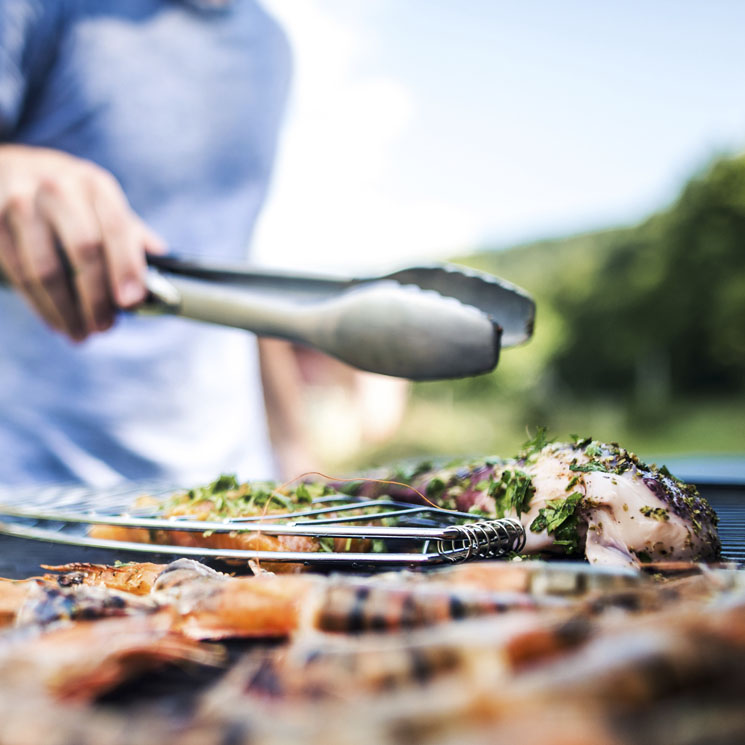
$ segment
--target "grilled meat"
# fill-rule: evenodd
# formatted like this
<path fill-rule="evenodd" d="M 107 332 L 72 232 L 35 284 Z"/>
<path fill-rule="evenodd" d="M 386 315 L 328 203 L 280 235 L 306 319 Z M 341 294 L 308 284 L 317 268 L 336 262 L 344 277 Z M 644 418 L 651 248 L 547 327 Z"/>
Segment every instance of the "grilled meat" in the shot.
<path fill-rule="evenodd" d="M 437 469 L 425 464 L 409 471 L 375 474 L 381 478 L 405 483 L 397 486 L 364 479 L 344 489 L 362 496 L 378 497 L 384 492 L 399 500 L 422 502 L 418 492 L 439 506 L 490 517 L 513 517 L 520 520 L 527 532 L 525 554 L 557 553 L 569 556 L 584 556 L 593 564 L 638 566 L 649 561 L 714 560 L 719 556 L 720 546 L 715 513 L 694 487 L 678 480 L 663 467 L 648 466 L 635 455 L 617 445 L 587 439 L 570 444 L 536 442 L 515 459 L 508 461 L 492 458 Z"/>

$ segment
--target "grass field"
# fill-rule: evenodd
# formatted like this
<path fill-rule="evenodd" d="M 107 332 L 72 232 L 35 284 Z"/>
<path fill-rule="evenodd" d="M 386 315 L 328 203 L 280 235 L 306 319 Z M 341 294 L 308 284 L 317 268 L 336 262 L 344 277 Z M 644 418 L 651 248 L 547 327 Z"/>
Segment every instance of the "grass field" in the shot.
<path fill-rule="evenodd" d="M 352 470 L 406 458 L 446 455 L 494 454 L 508 456 L 515 454 L 526 437 L 527 428 L 533 431 L 540 423 L 549 427 L 550 434 L 558 439 L 568 439 L 572 433 L 620 443 L 645 458 L 653 460 L 662 456 L 718 454 L 745 455 L 745 400 L 714 400 L 682 401 L 673 403 L 664 417 L 649 418 L 628 412 L 612 401 L 557 401 L 549 413 L 526 422 L 524 407 L 501 397 L 457 401 L 453 396 L 423 397 L 415 389 L 403 423 L 395 437 L 382 448 L 363 450 L 350 462 L 334 464 L 337 468 Z"/>

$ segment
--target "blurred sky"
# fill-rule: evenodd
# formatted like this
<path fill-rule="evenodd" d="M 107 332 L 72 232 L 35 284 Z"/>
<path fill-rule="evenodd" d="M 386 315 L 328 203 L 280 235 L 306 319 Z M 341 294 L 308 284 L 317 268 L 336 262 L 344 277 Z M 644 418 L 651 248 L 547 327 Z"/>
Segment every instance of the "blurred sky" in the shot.
<path fill-rule="evenodd" d="M 348 271 L 375 269 L 425 258 L 443 258 L 472 250 L 633 222 L 671 201 L 686 178 L 719 152 L 739 152 L 745 145 L 745 99 L 742 82 L 745 71 L 745 1 L 631 0 L 621 3 L 574 0 L 265 0 L 265 5 L 283 22 L 295 50 L 294 88 L 272 192 L 253 245 L 263 263 L 307 269 Z"/>

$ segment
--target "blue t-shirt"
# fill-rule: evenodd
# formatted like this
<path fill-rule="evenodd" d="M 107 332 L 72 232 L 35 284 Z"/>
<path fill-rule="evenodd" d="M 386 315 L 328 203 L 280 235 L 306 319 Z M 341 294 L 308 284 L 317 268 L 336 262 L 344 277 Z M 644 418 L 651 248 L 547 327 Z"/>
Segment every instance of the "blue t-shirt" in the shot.
<path fill-rule="evenodd" d="M 245 259 L 251 233 L 267 188 L 290 72 L 290 54 L 282 31 L 254 0 L 236 0 L 216 9 L 192 0 L 0 0 L 0 141 L 55 148 L 98 163 L 118 178 L 134 210 L 180 253 L 233 262 Z M 165 478 L 186 481 L 210 479 L 226 470 L 247 477 L 266 477 L 273 472 L 254 339 L 246 333 L 173 318 L 144 318 L 122 315 L 114 329 L 77 346 L 48 330 L 15 293 L 0 289 L 0 484 L 76 481 L 104 486 L 121 479 Z"/>

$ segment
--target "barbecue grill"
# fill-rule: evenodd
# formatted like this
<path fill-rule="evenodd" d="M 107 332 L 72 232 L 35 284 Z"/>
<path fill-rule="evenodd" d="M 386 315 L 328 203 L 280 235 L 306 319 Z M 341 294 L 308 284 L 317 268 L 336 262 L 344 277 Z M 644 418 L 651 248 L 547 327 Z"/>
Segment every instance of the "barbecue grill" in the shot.
<path fill-rule="evenodd" d="M 369 500 L 338 495 L 319 498 L 309 509 L 283 516 L 244 518 L 214 523 L 184 519 L 159 519 L 150 508 L 139 510 L 131 508 L 137 497 L 146 494 L 163 499 L 180 489 L 164 482 L 136 482 L 109 489 L 94 489 L 78 486 L 53 486 L 0 490 L 0 576 L 19 578 L 37 574 L 40 564 L 62 564 L 72 562 L 112 563 L 116 561 L 151 561 L 165 564 L 179 556 L 188 556 L 207 563 L 246 562 L 250 559 L 303 563 L 324 569 L 376 569 L 402 567 L 429 567 L 461 560 L 495 558 L 521 550 L 525 539 L 523 528 L 514 520 L 483 520 L 471 514 L 387 500 Z M 322 537 L 370 538 L 385 541 L 385 551 L 372 553 L 327 552 L 310 553 L 253 551 L 172 546 L 93 539 L 86 534 L 90 524 L 202 532 L 260 531 L 272 535 L 308 535 Z M 745 562 L 745 484 L 707 483 L 699 489 L 719 515 L 723 558 L 728 561 Z M 376 525 L 362 524 L 373 521 L 385 523 Z"/>
<path fill-rule="evenodd" d="M 142 494 L 163 499 L 182 489 L 160 483 L 137 483 L 109 490 L 59 486 L 0 492 L 0 533 L 9 550 L 2 553 L 14 557 L 8 577 L 36 573 L 39 564 L 83 561 L 110 563 L 121 559 L 166 562 L 183 555 L 208 563 L 240 562 L 246 567 L 248 559 L 307 564 L 319 568 L 372 569 L 429 566 L 473 559 L 497 558 L 513 552 L 520 553 L 526 541 L 523 526 L 514 519 L 484 520 L 470 513 L 381 499 L 374 500 L 338 494 L 316 498 L 309 507 L 286 514 L 233 518 L 215 522 L 159 516 L 150 507 L 139 509 L 131 507 Z M 259 532 L 272 536 L 295 535 L 332 539 L 366 539 L 380 542 L 383 549 L 372 552 L 329 551 L 304 552 L 225 549 L 127 542 L 92 537 L 86 533 L 90 524 L 163 531 L 209 533 Z M 29 567 L 25 558 L 33 556 L 35 566 Z"/>

